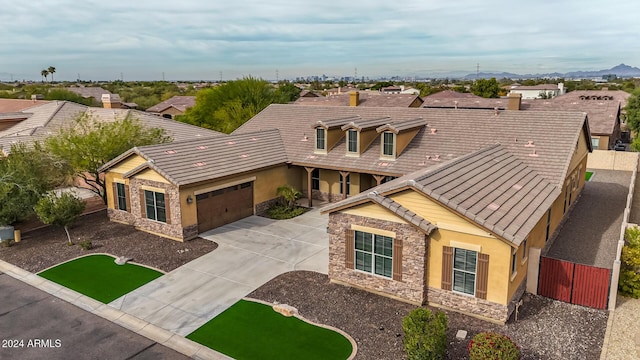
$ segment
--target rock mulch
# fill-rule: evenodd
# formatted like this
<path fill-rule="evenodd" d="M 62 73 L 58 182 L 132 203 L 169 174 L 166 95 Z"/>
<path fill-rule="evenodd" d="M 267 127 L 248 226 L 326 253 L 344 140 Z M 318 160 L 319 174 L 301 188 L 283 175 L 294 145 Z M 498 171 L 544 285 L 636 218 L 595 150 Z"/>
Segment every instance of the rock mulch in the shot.
<path fill-rule="evenodd" d="M 77 244 L 81 241 L 90 240 L 95 248 L 91 250 L 84 250 L 77 245 L 68 246 L 65 231 L 60 227 L 47 227 L 28 232 L 22 236 L 22 241 L 6 248 L 0 246 L 0 259 L 35 273 L 60 263 L 74 258 L 92 253 L 103 253 L 130 258 L 132 262 L 139 263 L 168 272 L 215 249 L 217 244 L 208 240 L 199 238 L 183 243 L 167 239 L 151 234 L 136 230 L 133 226 L 110 222 L 106 216 L 106 211 L 102 211 L 80 217 L 74 226 L 70 230 L 72 241 Z"/>
<path fill-rule="evenodd" d="M 357 359 L 404 359 L 401 320 L 415 306 L 353 288 L 330 283 L 326 275 L 303 271 L 296 271 L 281 275 L 254 291 L 248 296 L 272 303 L 276 302 L 290 305 L 298 309 L 299 314 L 312 321 L 337 327 L 352 336 L 358 345 Z M 449 328 L 447 332 L 448 342 L 447 359 L 456 360 L 468 359 L 467 346 L 470 339 L 480 331 L 494 331 L 508 335 L 521 347 L 523 360 L 547 360 L 556 359 L 579 360 L 599 359 L 608 316 L 608 312 L 581 307 L 527 294 L 519 313 L 519 320 L 510 322 L 503 326 L 494 324 L 453 312 L 447 312 Z M 468 334 L 465 340 L 456 340 L 457 330 L 466 330 Z"/>

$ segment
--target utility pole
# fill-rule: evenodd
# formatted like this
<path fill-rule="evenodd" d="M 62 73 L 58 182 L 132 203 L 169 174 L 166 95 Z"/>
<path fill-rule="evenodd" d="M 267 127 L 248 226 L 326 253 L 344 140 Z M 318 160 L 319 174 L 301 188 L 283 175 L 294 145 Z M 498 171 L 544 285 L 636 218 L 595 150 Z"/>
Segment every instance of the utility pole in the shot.
<path fill-rule="evenodd" d="M 276 76 L 276 83 L 280 82 L 279 81 L 279 72 L 277 68 L 275 72 Z"/>
<path fill-rule="evenodd" d="M 220 79 L 221 84 L 222 82 L 222 71 L 220 71 L 219 73 Z"/>
<path fill-rule="evenodd" d="M 476 76 L 476 80 L 478 80 L 479 76 L 479 63 L 477 63 Z"/>
<path fill-rule="evenodd" d="M 165 80 L 165 72 L 162 72 L 162 79 L 164 83 Z"/>
<path fill-rule="evenodd" d="M 357 82 L 357 67 L 355 67 L 354 70 L 354 83 Z"/>
<path fill-rule="evenodd" d="M 121 71 L 120 75 L 120 79 L 123 83 L 123 74 Z"/>

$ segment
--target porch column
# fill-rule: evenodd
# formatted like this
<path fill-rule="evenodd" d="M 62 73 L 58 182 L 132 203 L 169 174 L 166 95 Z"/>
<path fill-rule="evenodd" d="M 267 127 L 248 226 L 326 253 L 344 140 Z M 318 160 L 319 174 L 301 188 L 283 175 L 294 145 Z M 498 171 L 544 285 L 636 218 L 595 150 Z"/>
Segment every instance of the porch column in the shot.
<path fill-rule="evenodd" d="M 372 175 L 376 181 L 377 182 L 377 186 L 381 185 L 382 181 L 383 179 L 384 181 L 385 176 L 383 175 Z"/>
<path fill-rule="evenodd" d="M 340 171 L 340 174 L 342 178 L 342 199 L 346 199 L 347 197 L 347 182 L 346 179 L 348 175 L 349 177 L 350 172 L 346 171 Z"/>
<path fill-rule="evenodd" d="M 312 206 L 312 173 L 315 169 L 316 168 L 306 167 L 305 168 L 306 172 L 307 170 L 307 187 L 308 207 L 311 208 Z"/>

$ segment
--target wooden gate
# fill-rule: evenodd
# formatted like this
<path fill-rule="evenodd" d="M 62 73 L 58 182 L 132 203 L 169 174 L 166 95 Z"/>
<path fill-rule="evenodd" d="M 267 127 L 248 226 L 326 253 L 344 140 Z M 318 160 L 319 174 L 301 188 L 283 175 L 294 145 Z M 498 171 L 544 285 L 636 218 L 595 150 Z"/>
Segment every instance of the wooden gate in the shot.
<path fill-rule="evenodd" d="M 608 299 L 611 276 L 611 270 L 609 269 L 573 263 L 568 261 L 560 260 L 541 256 L 538 286 L 538 294 L 543 296 L 578 305 L 591 307 L 601 309 L 606 309 L 608 304 Z"/>

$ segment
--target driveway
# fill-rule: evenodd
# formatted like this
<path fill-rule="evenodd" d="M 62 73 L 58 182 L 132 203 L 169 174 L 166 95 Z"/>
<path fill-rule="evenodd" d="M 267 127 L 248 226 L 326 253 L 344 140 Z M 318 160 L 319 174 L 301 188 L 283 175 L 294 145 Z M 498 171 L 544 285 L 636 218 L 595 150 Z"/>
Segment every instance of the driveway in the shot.
<path fill-rule="evenodd" d="M 308 270 L 328 274 L 328 238 L 326 231 L 328 216 L 319 214 L 319 209 L 312 210 L 294 219 L 277 221 L 257 216 L 252 216 L 199 235 L 219 244 L 219 248 L 185 265 L 108 304 L 120 310 L 180 335 L 185 336 L 219 314 L 254 290 L 278 275 L 295 270 Z"/>

